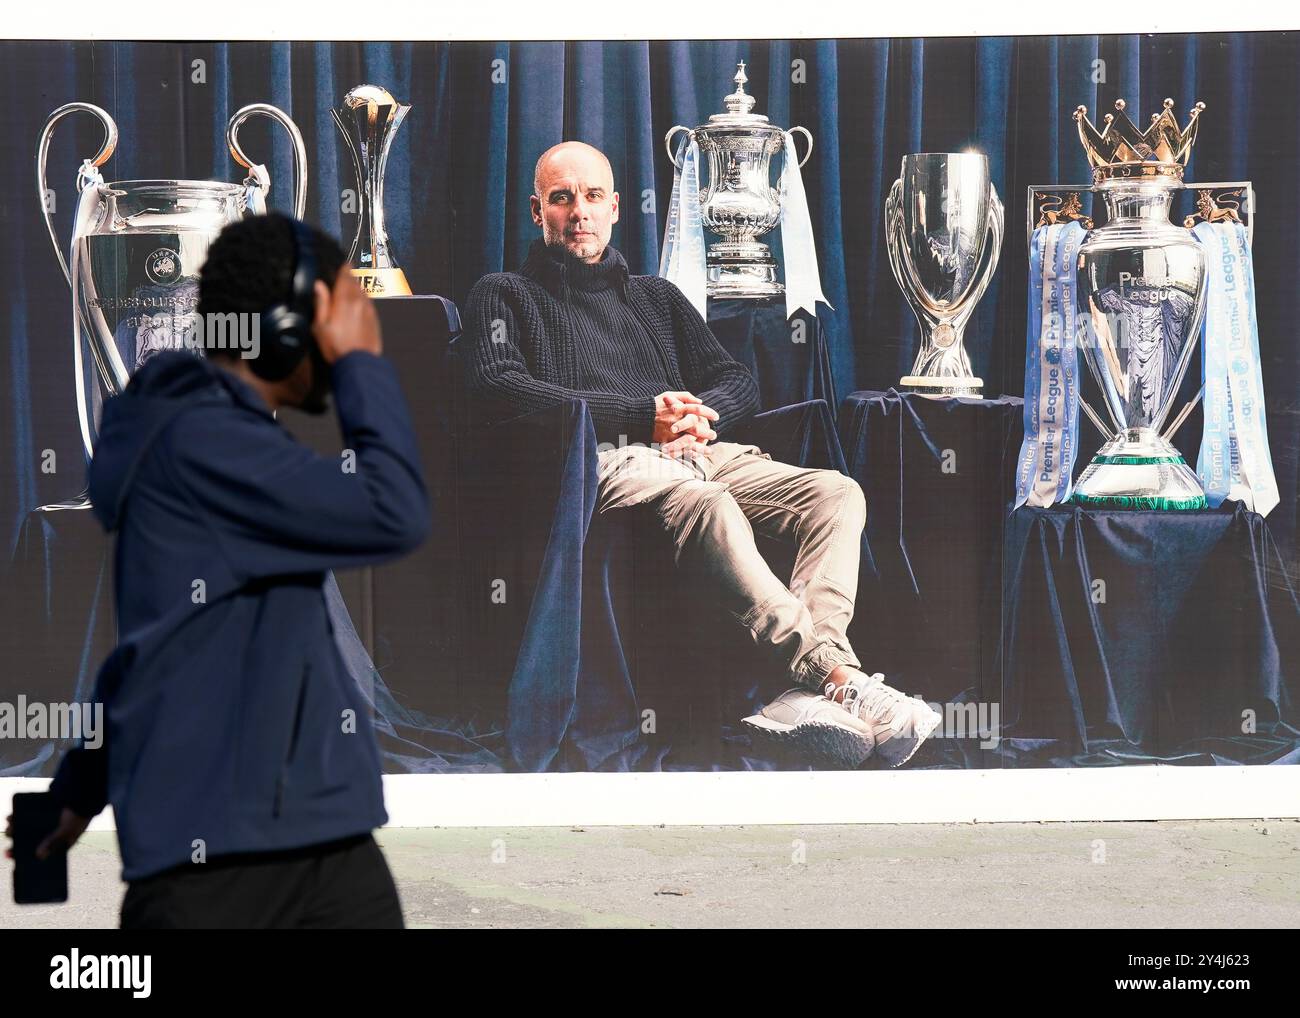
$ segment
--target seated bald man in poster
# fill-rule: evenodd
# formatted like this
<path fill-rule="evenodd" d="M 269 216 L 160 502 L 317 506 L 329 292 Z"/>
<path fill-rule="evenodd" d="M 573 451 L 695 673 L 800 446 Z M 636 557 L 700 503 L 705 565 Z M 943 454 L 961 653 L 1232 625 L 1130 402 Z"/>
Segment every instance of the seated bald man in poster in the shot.
<path fill-rule="evenodd" d="M 647 504 L 673 540 L 677 567 L 700 595 L 717 600 L 794 685 L 744 724 L 753 732 L 818 760 L 854 768 L 872 755 L 892 767 L 905 763 L 941 720 L 933 708 L 886 685 L 881 674 L 866 674 L 846 636 L 856 593 L 865 501 L 858 483 L 836 471 L 801 468 L 774 461 L 756 446 L 726 440 L 759 409 L 757 386 L 747 370 L 727 353 L 683 293 L 665 278 L 631 275 L 623 257 L 609 242 L 620 208 L 609 162 L 599 149 L 569 141 L 545 151 L 536 166 L 530 214 L 541 231 L 519 272 L 490 273 L 469 294 L 464 322 L 468 383 L 481 419 L 501 421 L 577 399 L 587 402 L 599 443 L 597 512 Z M 755 544 L 755 530 L 795 544 L 795 564 L 789 587 L 772 572 Z"/>

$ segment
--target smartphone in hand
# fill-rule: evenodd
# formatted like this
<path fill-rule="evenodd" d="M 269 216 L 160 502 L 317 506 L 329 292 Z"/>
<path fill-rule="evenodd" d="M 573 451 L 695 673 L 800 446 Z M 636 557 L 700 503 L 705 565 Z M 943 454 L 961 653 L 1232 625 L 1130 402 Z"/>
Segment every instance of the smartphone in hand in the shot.
<path fill-rule="evenodd" d="M 62 808 L 49 793 L 14 793 L 12 815 L 14 869 L 13 874 L 14 902 L 19 904 L 60 903 L 67 901 L 67 852 L 61 849 L 54 851 L 44 861 L 36 859 L 35 852 L 40 843 L 58 827 Z"/>

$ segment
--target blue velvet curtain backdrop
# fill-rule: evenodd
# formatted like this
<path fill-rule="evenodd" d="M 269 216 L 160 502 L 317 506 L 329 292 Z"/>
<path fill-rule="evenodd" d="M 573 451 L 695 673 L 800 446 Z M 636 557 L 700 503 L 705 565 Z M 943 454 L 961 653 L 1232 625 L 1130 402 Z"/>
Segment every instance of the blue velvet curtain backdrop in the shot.
<path fill-rule="evenodd" d="M 0 274 L 6 290 L 0 358 L 0 415 L 7 454 L 0 466 L 0 526 L 11 543 L 29 508 L 80 491 L 81 454 L 73 398 L 69 300 L 39 215 L 33 172 L 35 142 L 48 111 L 72 99 L 96 102 L 113 114 L 122 132 L 118 150 L 104 169 L 107 180 L 159 177 L 240 179 L 223 141 L 227 118 L 246 102 L 269 101 L 289 112 L 303 132 L 310 159 L 308 218 L 346 238 L 355 221 L 341 212 L 340 191 L 355 185 L 345 151 L 327 111 L 355 84 L 380 83 L 414 107 L 391 149 L 384 201 L 394 250 L 417 293 L 438 293 L 460 301 L 480 274 L 517 266 L 535 231 L 527 214 L 533 166 L 541 150 L 562 139 L 583 139 L 609 154 L 623 203 L 613 239 L 636 272 L 655 272 L 673 176 L 661 140 L 673 124 L 696 125 L 720 109 L 738 60 L 745 59 L 757 110 L 781 126 L 806 125 L 817 143 L 804 172 L 828 308 L 822 308 L 837 392 L 888 387 L 912 365 L 916 328 L 888 268 L 882 224 L 883 199 L 906 152 L 978 150 L 987 154 L 1007 211 L 1007 237 L 996 277 L 966 335 L 974 365 L 990 394 L 1022 392 L 1026 276 L 1025 189 L 1028 184 L 1086 181 L 1090 175 L 1069 114 L 1081 103 L 1096 117 L 1122 96 L 1139 123 L 1171 95 L 1181 119 L 1197 99 L 1207 102 L 1188 180 L 1254 179 L 1261 205 L 1254 245 L 1269 433 L 1283 501 L 1268 523 L 1293 558 L 1300 445 L 1297 266 L 1300 52 L 1295 33 L 876 40 L 579 43 L 2 43 L 5 157 L 0 163 Z M 48 161 L 62 238 L 70 234 L 76 166 L 99 144 L 99 127 L 88 117 L 61 123 Z M 246 126 L 245 148 L 273 172 L 272 205 L 286 209 L 292 192 L 290 145 L 276 126 L 259 120 Z M 56 450 L 60 472 L 41 472 L 44 449 Z M 1195 444 L 1199 418 L 1184 426 Z"/>

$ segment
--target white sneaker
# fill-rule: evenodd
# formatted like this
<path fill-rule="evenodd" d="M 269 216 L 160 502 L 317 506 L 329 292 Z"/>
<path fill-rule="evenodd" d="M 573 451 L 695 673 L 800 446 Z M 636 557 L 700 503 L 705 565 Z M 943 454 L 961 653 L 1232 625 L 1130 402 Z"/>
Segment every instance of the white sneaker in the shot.
<path fill-rule="evenodd" d="M 838 688 L 828 683 L 825 688 L 826 697 L 841 705 L 848 713 L 868 724 L 874 740 L 876 757 L 890 767 L 898 767 L 907 762 L 942 722 L 942 715 L 920 699 L 910 697 L 884 683 L 882 672 L 869 675 L 860 673 Z"/>
<path fill-rule="evenodd" d="M 813 759 L 848 769 L 856 768 L 870 756 L 874 747 L 873 727 L 843 705 L 815 692 L 796 687 L 784 692 L 755 715 L 743 719 L 742 724 L 755 734 L 779 747 L 793 750 Z"/>

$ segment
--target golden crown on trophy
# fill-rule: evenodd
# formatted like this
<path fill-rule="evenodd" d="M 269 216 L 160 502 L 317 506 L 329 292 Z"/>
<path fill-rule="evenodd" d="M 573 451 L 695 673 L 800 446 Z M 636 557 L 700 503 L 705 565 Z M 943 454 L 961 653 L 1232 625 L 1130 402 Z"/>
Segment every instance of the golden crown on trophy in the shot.
<path fill-rule="evenodd" d="M 1180 128 L 1172 111 L 1173 99 L 1165 98 L 1161 113 L 1153 114 L 1147 131 L 1140 131 L 1125 112 L 1126 104 L 1123 98 L 1115 101 L 1116 114 L 1106 114 L 1101 132 L 1088 120 L 1086 106 L 1080 105 L 1074 113 L 1079 135 L 1098 181 L 1112 177 L 1153 176 L 1181 176 L 1184 163 L 1196 138 L 1200 114 L 1205 108 L 1204 102 L 1197 102 L 1192 109 L 1186 128 Z"/>

